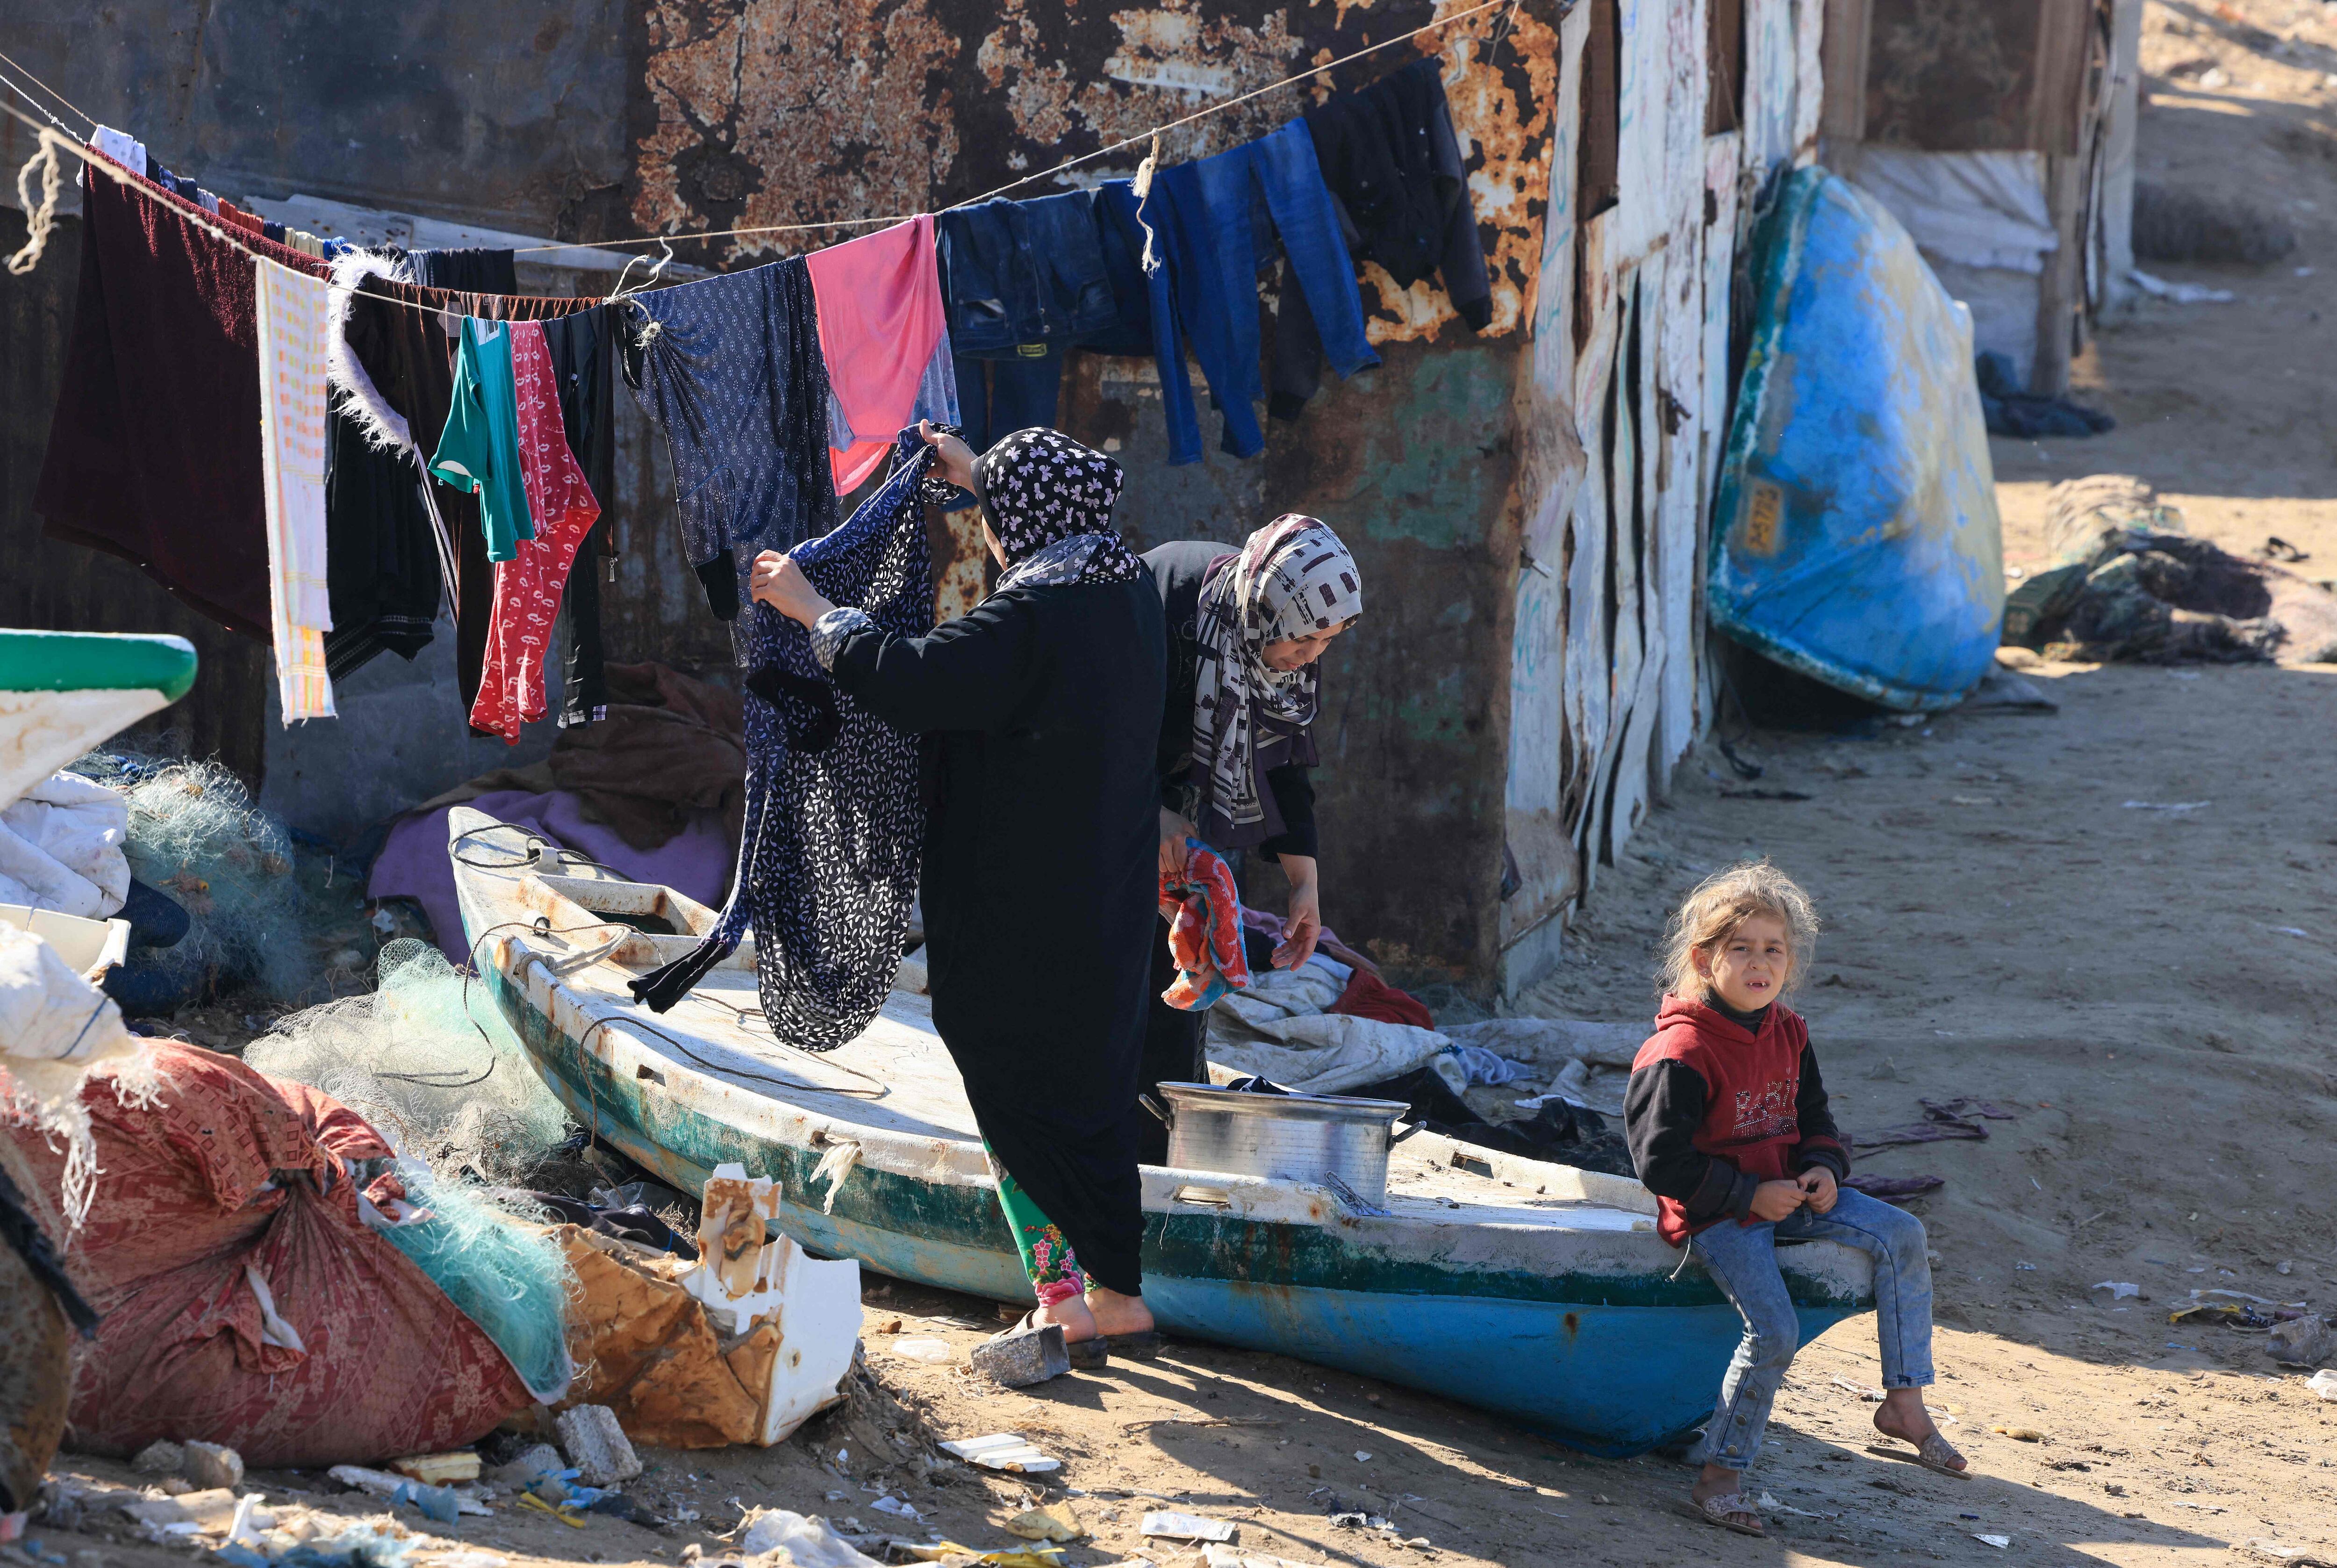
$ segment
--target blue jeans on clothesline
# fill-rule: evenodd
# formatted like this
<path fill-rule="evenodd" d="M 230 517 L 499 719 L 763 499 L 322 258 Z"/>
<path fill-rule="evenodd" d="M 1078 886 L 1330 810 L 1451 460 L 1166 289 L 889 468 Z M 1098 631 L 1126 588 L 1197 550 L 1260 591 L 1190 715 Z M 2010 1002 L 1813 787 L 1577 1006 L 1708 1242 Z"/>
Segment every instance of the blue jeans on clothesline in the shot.
<path fill-rule="evenodd" d="M 1266 137 L 1209 158 L 1158 171 L 1140 210 L 1156 240 L 1150 271 L 1166 271 L 1175 315 L 1159 359 L 1169 423 L 1171 464 L 1198 460 L 1200 438 L 1177 330 L 1189 341 L 1224 420 L 1221 448 L 1238 458 L 1254 456 L 1265 446 L 1255 405 L 1264 397 L 1257 272 L 1270 259 L 1277 234 L 1333 368 L 1343 378 L 1381 362 L 1366 339 L 1354 270 L 1306 127 L 1296 120 Z M 1156 344 L 1161 340 L 1160 296 L 1153 294 Z"/>
<path fill-rule="evenodd" d="M 1841 1189 L 1833 1210 L 1823 1216 L 1802 1208 L 1781 1222 L 1744 1225 L 1731 1219 L 1697 1232 L 1689 1240 L 1690 1249 L 1743 1317 L 1746 1330 L 1724 1377 L 1716 1408 L 1696 1459 L 1743 1472 L 1756 1455 L 1775 1396 L 1799 1345 L 1799 1319 L 1777 1264 L 1777 1241 L 1834 1240 L 1856 1248 L 1873 1258 L 1882 1382 L 1885 1389 L 1927 1387 L 1935 1380 L 1931 1356 L 1932 1291 L 1924 1227 L 1913 1215 L 1853 1190 Z"/>

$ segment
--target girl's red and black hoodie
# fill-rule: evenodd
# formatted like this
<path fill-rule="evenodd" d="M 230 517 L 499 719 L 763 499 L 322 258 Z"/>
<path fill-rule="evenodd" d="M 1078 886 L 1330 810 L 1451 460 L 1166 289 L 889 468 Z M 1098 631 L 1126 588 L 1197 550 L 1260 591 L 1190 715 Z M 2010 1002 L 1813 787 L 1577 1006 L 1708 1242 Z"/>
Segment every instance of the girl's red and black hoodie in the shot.
<path fill-rule="evenodd" d="M 1657 1030 L 1636 1055 L 1625 1105 L 1626 1135 L 1639 1179 L 1659 1200 L 1658 1232 L 1673 1246 L 1726 1218 L 1749 1222 L 1752 1198 L 1761 1181 L 1790 1179 L 1814 1166 L 1825 1167 L 1841 1181 L 1849 1176 L 1850 1154 L 1834 1124 L 1804 1019 L 1779 1003 L 1747 1015 L 1667 994 L 1656 1021 Z"/>

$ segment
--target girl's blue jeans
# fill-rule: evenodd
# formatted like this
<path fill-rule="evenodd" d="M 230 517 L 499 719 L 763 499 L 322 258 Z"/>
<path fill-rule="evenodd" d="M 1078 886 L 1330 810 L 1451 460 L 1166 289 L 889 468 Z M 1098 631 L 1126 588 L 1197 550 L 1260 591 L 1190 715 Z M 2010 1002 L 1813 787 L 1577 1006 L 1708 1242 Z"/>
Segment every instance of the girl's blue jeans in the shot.
<path fill-rule="evenodd" d="M 1778 1241 L 1833 1240 L 1856 1248 L 1873 1257 L 1882 1386 L 1886 1388 L 1929 1387 L 1935 1379 L 1931 1356 L 1932 1292 L 1924 1228 L 1915 1216 L 1853 1190 L 1843 1189 L 1832 1211 L 1819 1216 L 1805 1207 L 1776 1223 L 1725 1220 L 1690 1237 L 1689 1247 L 1744 1318 L 1745 1332 L 1731 1361 L 1697 1459 L 1736 1471 L 1748 1469 L 1759 1448 L 1774 1400 L 1799 1345 L 1799 1320 L 1778 1267 L 1775 1250 Z"/>

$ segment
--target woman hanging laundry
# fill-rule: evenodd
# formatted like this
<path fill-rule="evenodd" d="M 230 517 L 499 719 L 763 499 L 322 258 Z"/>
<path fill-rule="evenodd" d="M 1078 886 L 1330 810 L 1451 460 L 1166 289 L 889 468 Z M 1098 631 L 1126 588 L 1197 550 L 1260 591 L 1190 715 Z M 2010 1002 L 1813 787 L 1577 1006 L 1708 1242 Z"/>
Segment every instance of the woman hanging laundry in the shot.
<path fill-rule="evenodd" d="M 1237 553 L 1210 540 L 1168 543 L 1144 554 L 1163 599 L 1168 642 L 1168 687 L 1156 756 L 1159 797 L 1159 871 L 1182 871 L 1190 838 L 1222 852 L 1242 850 L 1276 857 L 1291 883 L 1286 940 L 1273 956 L 1276 966 L 1294 969 L 1312 956 L 1322 924 L 1311 769 L 1318 759 L 1308 730 L 1317 710 L 1320 656 L 1362 612 L 1359 571 L 1333 529 L 1315 518 L 1293 514 L 1253 533 Z M 1206 1013 L 1180 1011 L 1159 999 L 1177 975 L 1165 939 L 1156 932 L 1141 1085 L 1149 1093 L 1160 1081 L 1206 1082 L 1201 1058 Z M 1167 1130 L 1148 1118 L 1139 1135 L 1146 1162 L 1166 1161 Z"/>
<path fill-rule="evenodd" d="M 941 478 L 980 497 L 988 544 L 1003 569 L 992 593 L 975 610 L 918 638 L 880 632 L 861 611 L 830 604 L 787 556 L 766 551 L 756 563 L 751 593 L 811 630 L 813 653 L 845 693 L 900 729 L 934 737 L 937 771 L 921 885 L 934 1026 L 953 1057 L 996 1172 L 1002 1204 L 1041 1304 L 1025 1326 L 1061 1325 L 1077 1365 L 1100 1365 L 1110 1348 L 1142 1353 L 1159 1343 L 1140 1283 L 1141 1215 L 1134 1121 L 1151 949 L 1158 938 L 1155 750 L 1166 680 L 1161 602 L 1149 573 L 1115 532 L 1110 516 L 1124 478 L 1118 463 L 1052 430 L 1032 428 L 1003 437 L 977 461 L 963 442 L 925 425 Z"/>

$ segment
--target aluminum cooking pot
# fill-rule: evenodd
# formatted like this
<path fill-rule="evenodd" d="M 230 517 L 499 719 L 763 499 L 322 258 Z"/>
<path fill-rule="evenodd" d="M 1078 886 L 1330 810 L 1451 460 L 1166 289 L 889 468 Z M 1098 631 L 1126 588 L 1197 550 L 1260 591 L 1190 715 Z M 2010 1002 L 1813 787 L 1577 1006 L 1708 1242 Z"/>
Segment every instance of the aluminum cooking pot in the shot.
<path fill-rule="evenodd" d="M 1168 1164 L 1171 1168 L 1342 1185 L 1372 1205 L 1385 1196 L 1390 1148 L 1413 1128 L 1397 1132 L 1395 1125 L 1410 1106 L 1396 1101 L 1297 1093 L 1280 1094 L 1228 1090 L 1193 1083 L 1162 1083 L 1159 1092 L 1168 1102 L 1166 1109 L 1147 1094 L 1144 1103 L 1170 1128 Z"/>

